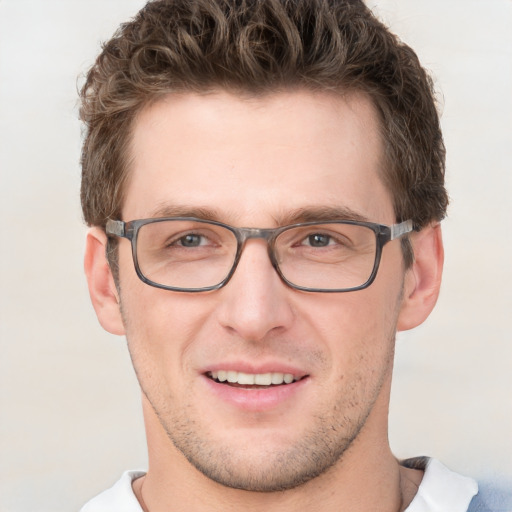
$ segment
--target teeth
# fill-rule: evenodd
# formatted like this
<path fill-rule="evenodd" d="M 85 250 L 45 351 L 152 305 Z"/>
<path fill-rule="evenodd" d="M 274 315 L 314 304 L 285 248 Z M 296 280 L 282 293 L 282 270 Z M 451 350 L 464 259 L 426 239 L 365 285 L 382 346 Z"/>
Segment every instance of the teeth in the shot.
<path fill-rule="evenodd" d="M 293 382 L 294 378 L 292 374 L 274 373 L 272 373 L 272 384 L 281 385 L 279 384 L 288 383 L 286 384 Z"/>
<path fill-rule="evenodd" d="M 284 374 L 278 373 L 272 373 L 272 384 L 279 385 L 277 384 L 282 384 L 284 381 Z"/>
<path fill-rule="evenodd" d="M 272 375 L 271 373 L 268 373 L 264 374 L 256 374 L 254 379 L 255 383 L 255 384 L 260 385 L 268 386 L 272 384 Z"/>
<path fill-rule="evenodd" d="M 255 383 L 255 375 L 253 374 L 248 374 L 240 372 L 238 374 L 238 378 L 237 380 L 238 384 L 247 385 L 254 385 Z"/>
<path fill-rule="evenodd" d="M 210 373 L 212 379 L 222 382 L 236 383 L 242 385 L 258 385 L 265 386 L 285 384 L 289 384 L 299 379 L 293 376 L 293 374 L 275 372 L 262 374 L 250 374 L 242 372 L 218 370 L 220 371 L 214 371 Z"/>

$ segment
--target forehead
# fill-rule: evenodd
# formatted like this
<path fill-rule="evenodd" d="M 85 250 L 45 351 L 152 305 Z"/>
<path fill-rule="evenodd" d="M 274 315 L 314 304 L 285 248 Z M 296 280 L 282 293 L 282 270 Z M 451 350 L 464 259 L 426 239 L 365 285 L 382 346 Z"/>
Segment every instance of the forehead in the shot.
<path fill-rule="evenodd" d="M 371 101 L 362 95 L 342 96 L 338 94 L 302 91 L 284 92 L 258 97 L 242 97 L 219 91 L 208 94 L 173 94 L 143 110 L 135 121 L 131 146 L 131 164 L 122 215 L 125 220 L 157 216 L 167 211 L 172 212 L 202 210 L 214 211 L 219 220 L 236 224 L 277 224 L 293 210 L 324 207 L 351 210 L 361 217 L 383 222 L 393 222 L 391 199 L 381 180 L 382 148 L 377 115 Z"/>

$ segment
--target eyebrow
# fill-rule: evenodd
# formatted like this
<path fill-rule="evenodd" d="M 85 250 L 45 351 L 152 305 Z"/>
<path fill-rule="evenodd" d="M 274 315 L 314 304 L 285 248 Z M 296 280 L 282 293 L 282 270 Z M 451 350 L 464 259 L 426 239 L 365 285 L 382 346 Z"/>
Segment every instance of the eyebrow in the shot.
<path fill-rule="evenodd" d="M 310 207 L 304 207 L 293 210 L 279 217 L 279 225 L 285 225 L 306 222 L 338 220 L 369 221 L 368 217 L 347 207 L 315 206 Z"/>
<path fill-rule="evenodd" d="M 347 207 L 335 207 L 323 206 L 312 206 L 298 208 L 285 213 L 272 216 L 277 226 L 283 226 L 300 223 L 307 222 L 338 220 L 350 220 L 368 222 L 368 217 Z M 191 217 L 209 221 L 224 222 L 234 222 L 235 215 L 230 212 L 221 213 L 217 208 L 170 204 L 162 204 L 153 210 L 150 214 L 150 218 L 173 217 Z"/>
<path fill-rule="evenodd" d="M 150 213 L 150 218 L 173 217 L 192 217 L 204 220 L 217 221 L 222 217 L 218 210 L 206 207 L 195 207 L 183 205 L 167 204 L 167 203 L 159 206 Z"/>

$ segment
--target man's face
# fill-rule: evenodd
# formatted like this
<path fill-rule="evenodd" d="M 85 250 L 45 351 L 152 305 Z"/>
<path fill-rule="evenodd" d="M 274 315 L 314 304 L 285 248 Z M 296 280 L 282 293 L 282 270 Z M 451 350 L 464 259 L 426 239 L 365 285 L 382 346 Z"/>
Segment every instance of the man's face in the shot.
<path fill-rule="evenodd" d="M 288 288 L 280 279 L 268 259 L 266 244 L 262 239 L 248 240 L 235 274 L 225 287 L 213 292 L 179 293 L 154 288 L 141 282 L 134 272 L 129 241 L 122 239 L 119 246 L 120 294 L 124 325 L 134 366 L 144 394 L 160 421 L 170 439 L 195 467 L 217 482 L 233 487 L 267 491 L 294 487 L 326 471 L 346 455 L 380 439 L 386 443 L 386 417 L 396 324 L 400 309 L 404 274 L 399 240 L 386 244 L 376 281 L 366 290 L 347 293 L 307 293 Z M 346 210 L 375 223 L 393 224 L 395 219 L 390 195 L 381 181 L 382 145 L 378 133 L 376 114 L 365 97 L 290 92 L 246 100 L 220 92 L 207 95 L 173 95 L 143 111 L 135 123 L 132 147 L 132 163 L 123 212 L 123 221 L 174 214 L 201 216 L 205 213 L 232 226 L 270 228 L 299 221 L 327 208 Z M 294 383 L 260 387 L 216 382 L 210 373 L 219 371 L 242 372 L 248 374 L 292 374 Z"/>

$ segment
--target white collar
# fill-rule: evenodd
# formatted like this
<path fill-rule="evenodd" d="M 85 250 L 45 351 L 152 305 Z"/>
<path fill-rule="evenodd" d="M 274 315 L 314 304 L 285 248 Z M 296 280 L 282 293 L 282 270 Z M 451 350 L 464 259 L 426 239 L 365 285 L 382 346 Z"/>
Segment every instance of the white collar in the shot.
<path fill-rule="evenodd" d="M 428 459 L 424 475 L 416 495 L 405 512 L 466 512 L 472 498 L 478 491 L 477 483 L 472 479 L 458 474 L 451 471 L 438 461 L 434 459 Z M 119 481 L 112 487 L 91 500 L 79 512 L 142 512 L 142 509 L 132 489 L 132 482 L 146 473 L 140 470 L 133 470 L 124 472 Z"/>
<path fill-rule="evenodd" d="M 466 512 L 473 497 L 478 491 L 478 486 L 475 480 L 456 473 L 448 469 L 436 459 L 428 459 L 426 470 L 416 495 L 405 512 Z"/>

